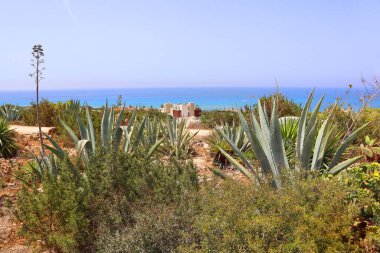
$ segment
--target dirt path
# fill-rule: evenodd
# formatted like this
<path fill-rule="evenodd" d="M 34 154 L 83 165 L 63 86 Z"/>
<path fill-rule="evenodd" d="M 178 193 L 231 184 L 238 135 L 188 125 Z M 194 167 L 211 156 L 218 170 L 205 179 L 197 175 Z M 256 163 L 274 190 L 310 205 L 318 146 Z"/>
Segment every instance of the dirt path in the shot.
<path fill-rule="evenodd" d="M 14 130 L 20 135 L 32 135 L 40 133 L 38 127 L 31 126 L 27 126 L 11 125 L 10 128 Z M 42 127 L 42 132 L 47 133 L 53 129 L 53 127 Z"/>
<path fill-rule="evenodd" d="M 196 140 L 204 141 L 208 138 L 207 137 L 211 136 L 212 132 L 212 130 L 202 129 L 189 129 L 189 131 L 192 135 L 193 134 L 197 133 L 195 137 Z"/>
<path fill-rule="evenodd" d="M 207 141 L 208 137 L 212 135 L 212 130 L 198 129 L 189 129 L 190 133 L 193 134 L 197 133 L 192 144 L 192 147 L 195 153 L 193 157 L 193 162 L 197 169 L 197 173 L 201 181 L 206 180 L 212 177 L 212 173 L 209 168 L 214 168 L 213 159 L 210 153 L 210 146 Z"/>

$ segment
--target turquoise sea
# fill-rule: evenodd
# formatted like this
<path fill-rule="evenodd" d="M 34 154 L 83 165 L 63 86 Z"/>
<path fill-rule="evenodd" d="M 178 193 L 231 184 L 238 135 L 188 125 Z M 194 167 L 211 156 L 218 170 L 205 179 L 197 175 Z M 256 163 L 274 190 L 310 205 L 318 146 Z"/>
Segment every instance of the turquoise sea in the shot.
<path fill-rule="evenodd" d="M 65 101 L 69 99 L 79 99 L 82 103 L 86 103 L 95 107 L 99 107 L 105 104 L 106 100 L 111 104 L 115 104 L 120 94 L 127 105 L 140 106 L 159 108 L 163 103 L 170 102 L 176 103 L 193 102 L 205 110 L 235 108 L 239 108 L 247 104 L 255 104 L 260 96 L 272 94 L 276 89 L 272 87 L 217 87 L 191 88 L 187 87 L 185 88 L 139 88 L 117 89 L 77 90 L 40 90 L 40 96 L 54 102 L 61 101 Z M 347 88 L 325 87 L 321 88 L 316 88 L 316 98 L 325 95 L 323 108 L 332 103 L 339 97 L 356 108 L 360 107 L 360 99 L 362 92 L 357 89 L 351 89 L 350 93 L 346 94 Z M 8 103 L 22 106 L 26 106 L 35 100 L 35 92 L 32 90 L 28 91 L 0 91 L 0 103 Z M 283 87 L 279 90 L 288 97 L 299 103 L 303 104 L 312 88 Z M 380 97 L 371 103 L 371 107 L 375 107 L 380 108 Z M 315 99 L 314 104 L 318 100 Z"/>

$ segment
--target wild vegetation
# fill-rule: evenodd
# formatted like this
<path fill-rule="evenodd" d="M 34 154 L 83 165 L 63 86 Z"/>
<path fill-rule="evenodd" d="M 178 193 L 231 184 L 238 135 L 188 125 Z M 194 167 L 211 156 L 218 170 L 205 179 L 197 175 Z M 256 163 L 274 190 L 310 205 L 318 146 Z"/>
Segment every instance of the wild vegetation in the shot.
<path fill-rule="evenodd" d="M 210 153 L 214 164 L 209 165 L 212 173 L 201 173 L 193 162 L 198 143 L 196 131 L 190 132 L 185 123 L 166 116 L 153 109 L 129 109 L 120 102 L 115 106 L 106 105 L 101 108 L 93 108 L 74 100 L 55 103 L 43 99 L 39 104 L 39 114 L 42 125 L 55 127 L 57 131 L 51 135 L 44 133 L 46 156 L 37 156 L 13 174 L 22 184 L 17 200 L 12 206 L 14 214 L 21 223 L 20 234 L 38 251 L 49 249 L 59 252 L 376 252 L 380 246 L 380 167 L 374 155 L 378 144 L 378 128 L 371 123 L 380 120 L 377 109 L 364 109 L 354 130 L 345 136 L 345 129 L 335 119 L 346 116 L 338 104 L 321 112 L 323 97 L 311 111 L 312 93 L 303 108 L 278 93 L 259 101 L 257 105 L 234 112 L 205 112 L 202 120 L 210 127 L 213 134 L 201 140 L 210 143 Z M 1 154 L 5 157 L 14 156 L 18 146 L 5 115 L 0 127 Z M 7 105 L 7 109 L 19 111 L 18 121 L 26 125 L 34 125 L 38 123 L 32 115 L 36 113 L 36 105 L 21 108 Z"/>
<path fill-rule="evenodd" d="M 14 131 L 10 129 L 10 127 L 9 122 L 5 119 L 1 119 L 0 117 L 0 158 L 7 158 L 12 156 L 15 155 L 16 149 L 17 151 L 17 146 L 14 137 Z"/>

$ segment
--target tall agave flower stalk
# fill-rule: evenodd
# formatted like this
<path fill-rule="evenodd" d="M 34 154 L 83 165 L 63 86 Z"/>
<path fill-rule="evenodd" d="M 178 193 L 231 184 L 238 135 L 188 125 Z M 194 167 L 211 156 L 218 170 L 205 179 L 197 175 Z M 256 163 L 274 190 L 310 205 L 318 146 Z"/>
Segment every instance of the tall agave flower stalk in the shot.
<path fill-rule="evenodd" d="M 124 118 L 124 109 L 123 107 L 115 122 L 115 114 L 113 108 L 109 108 L 106 103 L 102 118 L 100 135 L 101 145 L 101 151 L 105 153 L 111 151 L 116 151 L 120 149 L 126 153 L 133 153 L 138 146 L 142 143 L 144 133 L 144 129 L 146 125 L 147 118 L 145 117 L 139 125 L 136 121 L 136 114 L 134 111 L 129 119 L 127 126 L 122 126 L 123 116 Z M 96 154 L 97 150 L 97 146 L 93 124 L 88 108 L 86 110 L 86 118 L 87 122 L 86 125 L 77 113 L 76 116 L 80 135 L 79 139 L 74 132 L 66 123 L 62 121 L 63 125 L 73 140 L 77 150 L 78 155 L 81 158 L 85 165 L 88 165 L 90 155 Z M 47 150 L 48 149 L 60 158 L 64 159 L 64 151 L 58 144 L 47 135 L 45 135 L 49 140 L 53 146 L 53 147 L 46 145 Z M 163 138 L 158 140 L 150 146 L 145 158 L 149 158 L 161 143 Z M 136 134 L 133 133 L 137 130 Z"/>
<path fill-rule="evenodd" d="M 283 170 L 310 170 L 314 171 L 323 169 L 323 159 L 329 143 L 333 135 L 334 131 L 331 120 L 334 115 L 334 108 L 319 127 L 318 113 L 323 100 L 322 96 L 313 112 L 309 113 L 310 107 L 314 94 L 314 89 L 310 95 L 300 117 L 298 124 L 297 138 L 295 146 L 296 154 L 296 161 L 294 166 L 289 166 L 289 162 L 285 150 L 284 141 L 282 136 L 280 120 L 277 115 L 276 104 L 274 100 L 272 109 L 271 118 L 269 119 L 265 110 L 258 101 L 259 122 L 252 111 L 250 116 L 251 122 L 249 124 L 241 112 L 239 112 L 239 119 L 260 164 L 260 168 L 255 168 L 229 137 L 223 133 L 222 134 L 225 139 L 230 145 L 238 157 L 244 162 L 244 166 L 226 152 L 219 146 L 220 151 L 225 155 L 236 168 L 240 170 L 249 178 L 258 184 L 260 184 L 268 178 L 272 178 L 273 184 L 276 188 L 281 188 L 282 184 L 281 177 Z M 340 162 L 343 153 L 361 131 L 365 128 L 367 124 L 365 124 L 350 135 L 343 141 L 337 149 L 328 167 L 324 172 L 335 175 L 359 160 L 361 156 L 356 157 Z"/>

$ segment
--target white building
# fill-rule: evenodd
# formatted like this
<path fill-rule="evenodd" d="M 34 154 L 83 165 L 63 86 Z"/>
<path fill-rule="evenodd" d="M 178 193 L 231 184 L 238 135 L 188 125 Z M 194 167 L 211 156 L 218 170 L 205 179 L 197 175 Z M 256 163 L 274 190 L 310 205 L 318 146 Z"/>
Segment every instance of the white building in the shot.
<path fill-rule="evenodd" d="M 162 112 L 170 115 L 176 118 L 183 117 L 200 117 L 201 113 L 201 109 L 199 108 L 195 108 L 195 106 L 193 102 L 189 102 L 191 103 L 179 104 L 165 103 L 162 109 L 161 110 Z"/>

